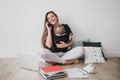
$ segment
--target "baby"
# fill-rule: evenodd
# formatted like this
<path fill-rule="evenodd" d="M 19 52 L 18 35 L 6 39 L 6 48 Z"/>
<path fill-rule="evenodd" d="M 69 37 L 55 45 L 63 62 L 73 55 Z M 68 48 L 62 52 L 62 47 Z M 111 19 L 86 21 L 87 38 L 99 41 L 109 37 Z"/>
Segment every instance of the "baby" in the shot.
<path fill-rule="evenodd" d="M 56 28 L 55 35 L 56 40 L 55 43 L 59 43 L 60 45 L 61 41 L 62 41 L 66 43 L 69 41 L 66 37 L 64 26 L 60 25 L 60 26 Z"/>
<path fill-rule="evenodd" d="M 61 25 L 57 27 L 56 30 L 55 34 L 58 36 L 63 36 L 63 35 L 65 31 L 63 26 Z"/>

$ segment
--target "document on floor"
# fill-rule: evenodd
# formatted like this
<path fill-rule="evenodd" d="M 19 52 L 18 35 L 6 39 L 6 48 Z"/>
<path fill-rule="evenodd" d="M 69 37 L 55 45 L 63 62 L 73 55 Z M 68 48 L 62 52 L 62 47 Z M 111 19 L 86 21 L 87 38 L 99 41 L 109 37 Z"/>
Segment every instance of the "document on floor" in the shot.
<path fill-rule="evenodd" d="M 89 64 L 87 65 L 82 69 L 84 70 L 88 73 L 90 74 L 91 73 L 95 73 L 95 66 L 93 64 Z"/>
<path fill-rule="evenodd" d="M 74 68 L 70 69 L 66 69 L 67 75 L 68 73 L 68 78 L 86 78 L 90 75 L 88 73 L 83 70 L 79 68 Z"/>

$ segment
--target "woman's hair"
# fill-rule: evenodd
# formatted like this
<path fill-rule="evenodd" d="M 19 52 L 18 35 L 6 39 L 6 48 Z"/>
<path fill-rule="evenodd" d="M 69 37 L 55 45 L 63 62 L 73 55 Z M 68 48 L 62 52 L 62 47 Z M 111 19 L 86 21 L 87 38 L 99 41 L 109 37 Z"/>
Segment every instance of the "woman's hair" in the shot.
<path fill-rule="evenodd" d="M 58 17 L 56 13 L 52 11 L 50 11 L 46 13 L 45 18 L 44 25 L 44 29 L 41 42 L 43 47 L 45 48 L 46 46 L 45 42 L 46 44 L 46 37 L 48 33 L 48 31 L 45 24 L 47 23 L 45 22 L 48 22 L 47 16 L 49 15 L 47 14 L 53 13 L 57 18 L 58 20 Z"/>

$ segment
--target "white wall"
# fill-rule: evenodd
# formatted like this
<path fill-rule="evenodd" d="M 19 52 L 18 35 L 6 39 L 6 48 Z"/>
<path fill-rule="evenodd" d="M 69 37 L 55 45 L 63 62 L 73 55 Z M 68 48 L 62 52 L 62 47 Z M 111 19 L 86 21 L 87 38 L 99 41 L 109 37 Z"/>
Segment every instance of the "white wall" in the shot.
<path fill-rule="evenodd" d="M 74 34 L 74 39 L 79 40 L 87 39 L 88 38 L 92 40 L 90 41 L 101 41 L 105 55 L 110 56 L 120 56 L 120 37 L 118 36 L 120 33 L 120 0 L 0 0 L 0 57 L 6 57 L 17 56 L 18 51 L 37 51 L 40 49 L 41 45 L 40 41 L 42 33 L 42 30 L 44 22 L 44 17 L 46 12 L 51 10 L 55 11 L 58 15 L 60 20 L 60 23 L 67 23 L 71 28 Z"/>

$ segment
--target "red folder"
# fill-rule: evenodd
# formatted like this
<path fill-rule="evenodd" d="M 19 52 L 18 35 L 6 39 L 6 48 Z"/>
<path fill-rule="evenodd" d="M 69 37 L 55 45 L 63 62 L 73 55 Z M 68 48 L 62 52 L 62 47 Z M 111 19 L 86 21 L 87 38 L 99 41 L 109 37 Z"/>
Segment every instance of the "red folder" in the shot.
<path fill-rule="evenodd" d="M 49 67 L 44 67 L 40 68 L 41 71 L 45 73 L 57 72 L 62 71 L 65 69 L 61 66 L 47 66 Z"/>

